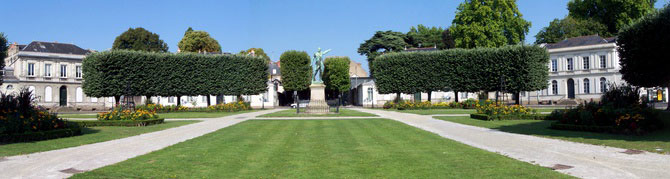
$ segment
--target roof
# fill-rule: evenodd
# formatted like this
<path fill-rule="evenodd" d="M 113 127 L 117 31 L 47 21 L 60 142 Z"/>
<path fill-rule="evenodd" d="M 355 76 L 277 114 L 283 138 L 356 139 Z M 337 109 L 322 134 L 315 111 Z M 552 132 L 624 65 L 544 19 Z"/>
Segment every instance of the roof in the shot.
<path fill-rule="evenodd" d="M 597 35 L 591 35 L 589 36 L 583 36 L 565 39 L 565 40 L 555 43 L 551 44 L 547 44 L 545 47 L 548 49 L 552 49 L 563 48 L 581 46 L 593 45 L 602 44 L 615 43 L 616 41 L 616 37 L 603 38 Z"/>
<path fill-rule="evenodd" d="M 280 68 L 278 64 L 280 62 L 273 63 L 275 62 L 270 62 L 268 70 L 271 75 L 277 75 L 281 76 L 281 73 Z M 273 70 L 276 70 L 276 74 L 272 74 Z"/>
<path fill-rule="evenodd" d="M 350 80 L 351 88 L 355 88 L 359 86 L 364 83 L 371 82 L 374 84 L 374 78 L 370 77 L 350 77 Z"/>
<path fill-rule="evenodd" d="M 19 45 L 20 51 L 35 52 L 51 53 L 68 54 L 81 55 L 85 55 L 90 52 L 89 51 L 81 48 L 73 44 L 62 43 L 52 42 L 46 42 L 34 41 L 29 44 L 24 46 L 23 45 Z"/>
<path fill-rule="evenodd" d="M 434 51 L 438 50 L 437 48 L 433 47 L 428 47 L 426 48 L 411 48 L 403 50 L 406 52 L 410 52 L 425 51 Z"/>

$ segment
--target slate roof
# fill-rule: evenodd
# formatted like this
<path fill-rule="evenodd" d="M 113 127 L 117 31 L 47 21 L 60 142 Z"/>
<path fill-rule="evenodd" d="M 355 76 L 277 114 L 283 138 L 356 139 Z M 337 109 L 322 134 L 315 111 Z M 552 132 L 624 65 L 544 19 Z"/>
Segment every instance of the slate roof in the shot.
<path fill-rule="evenodd" d="M 46 42 L 34 41 L 29 44 L 22 47 L 22 45 L 19 45 L 20 51 L 33 52 L 53 53 L 66 54 L 82 55 L 86 55 L 89 51 L 81 48 L 73 44 L 62 43 L 52 42 Z"/>
<path fill-rule="evenodd" d="M 575 47 L 580 46 L 595 45 L 600 44 L 615 43 L 616 39 L 616 37 L 603 38 L 597 35 L 592 35 L 588 36 L 583 36 L 565 39 L 565 40 L 555 43 L 551 44 L 547 44 L 545 47 L 548 49 L 555 49 L 560 48 Z"/>
<path fill-rule="evenodd" d="M 269 66 L 268 71 L 271 75 L 277 75 L 281 76 L 281 73 L 280 68 L 278 64 L 280 62 L 270 62 Z M 275 69 L 276 70 L 276 74 L 272 74 L 273 69 Z"/>

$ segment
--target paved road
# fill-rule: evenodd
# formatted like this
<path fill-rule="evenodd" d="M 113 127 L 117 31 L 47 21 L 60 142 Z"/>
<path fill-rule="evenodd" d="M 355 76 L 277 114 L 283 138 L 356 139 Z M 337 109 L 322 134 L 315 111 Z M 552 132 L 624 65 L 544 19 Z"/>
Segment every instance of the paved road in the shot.
<path fill-rule="evenodd" d="M 670 155 L 665 155 L 647 152 L 631 155 L 622 153 L 625 149 L 592 145 L 526 135 L 508 133 L 490 129 L 465 125 L 434 119 L 430 116 L 412 114 L 389 111 L 355 108 L 354 110 L 376 114 L 381 117 L 395 120 L 439 135 L 472 146 L 514 158 L 518 160 L 547 167 L 551 167 L 558 164 L 574 167 L 557 171 L 582 178 L 670 178 Z"/>
<path fill-rule="evenodd" d="M 82 171 L 87 171 L 120 162 L 125 160 L 170 146 L 193 138 L 198 137 L 252 118 L 256 116 L 279 111 L 280 110 L 265 110 L 256 112 L 239 114 L 220 118 L 202 118 L 203 122 L 168 129 L 126 138 L 75 147 L 18 156 L 13 156 L 5 158 L 0 158 L 0 178 L 4 179 L 9 178 L 66 178 L 72 175 L 73 172 Z"/>

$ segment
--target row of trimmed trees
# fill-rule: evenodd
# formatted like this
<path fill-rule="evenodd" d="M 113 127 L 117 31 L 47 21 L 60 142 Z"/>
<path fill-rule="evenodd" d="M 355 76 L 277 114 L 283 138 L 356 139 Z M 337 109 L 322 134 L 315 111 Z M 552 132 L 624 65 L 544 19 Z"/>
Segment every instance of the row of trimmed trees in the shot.
<path fill-rule="evenodd" d="M 84 75 L 83 90 L 87 95 L 95 97 L 107 97 L 114 96 L 118 105 L 120 96 L 124 95 L 139 96 L 171 96 L 224 95 L 253 95 L 265 92 L 267 88 L 268 66 L 263 58 L 243 55 L 207 55 L 191 53 L 181 53 L 175 54 L 120 50 L 92 53 L 83 60 L 83 71 Z"/>
<path fill-rule="evenodd" d="M 377 57 L 371 67 L 375 74 L 376 84 L 380 93 L 386 94 L 393 93 L 413 93 L 437 91 L 478 92 L 502 91 L 517 94 L 523 91 L 534 91 L 546 88 L 548 79 L 547 66 L 549 55 L 545 49 L 537 46 L 508 46 L 500 48 L 454 49 L 441 51 L 392 53 Z"/>

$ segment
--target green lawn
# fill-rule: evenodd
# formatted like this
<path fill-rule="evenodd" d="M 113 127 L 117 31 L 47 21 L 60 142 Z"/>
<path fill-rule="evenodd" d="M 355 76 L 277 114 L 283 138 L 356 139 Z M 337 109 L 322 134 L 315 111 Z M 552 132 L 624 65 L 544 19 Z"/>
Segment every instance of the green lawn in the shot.
<path fill-rule="evenodd" d="M 385 119 L 368 119 L 364 120 L 251 120 L 141 156 L 88 172 L 75 175 L 72 178 L 569 178 L 569 176 L 538 166 L 519 161 L 494 153 L 471 147 L 401 123 Z"/>
<path fill-rule="evenodd" d="M 71 137 L 32 142 L 5 144 L 0 145 L 0 157 L 25 154 L 46 151 L 59 149 L 107 141 L 117 139 L 133 136 L 145 133 L 153 132 L 193 123 L 200 121 L 168 121 L 163 124 L 154 125 L 143 127 L 101 127 L 83 128 L 82 131 L 83 135 Z"/>
<path fill-rule="evenodd" d="M 259 116 L 260 117 L 371 117 L 378 116 L 373 114 L 348 109 L 340 108 L 340 112 L 338 113 L 320 114 L 310 114 L 302 113 L 296 114 L 296 109 L 291 109 L 279 111 L 274 113 L 266 114 Z M 335 108 L 330 111 L 335 112 Z M 301 108 L 301 112 L 303 111 Z"/>
<path fill-rule="evenodd" d="M 469 114 L 476 113 L 476 109 L 429 109 L 423 110 L 419 109 L 415 110 L 403 110 L 387 109 L 387 110 L 399 112 L 416 114 L 423 115 L 429 115 L 450 114 Z M 556 109 L 550 108 L 537 108 L 537 112 L 551 112 Z"/>
<path fill-rule="evenodd" d="M 510 120 L 488 121 L 479 120 L 468 117 L 446 117 L 442 116 L 435 118 L 447 121 L 493 129 L 513 133 L 539 136 L 589 144 L 610 146 L 628 149 L 635 149 L 656 152 L 660 152 L 655 149 L 662 149 L 661 153 L 669 154 L 670 148 L 670 126 L 667 126 L 664 130 L 656 131 L 646 135 L 640 136 L 600 133 L 557 130 L 548 128 L 553 121 L 529 120 Z"/>
<path fill-rule="evenodd" d="M 158 115 L 162 118 L 168 119 L 175 118 L 181 119 L 194 118 L 214 118 L 221 117 L 238 114 L 250 112 L 255 112 L 259 110 L 246 110 L 248 111 L 228 112 L 180 112 L 162 113 L 158 113 Z M 68 119 L 85 118 L 96 118 L 96 114 L 59 114 L 58 116 L 62 118 Z"/>

